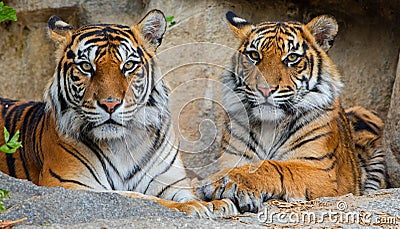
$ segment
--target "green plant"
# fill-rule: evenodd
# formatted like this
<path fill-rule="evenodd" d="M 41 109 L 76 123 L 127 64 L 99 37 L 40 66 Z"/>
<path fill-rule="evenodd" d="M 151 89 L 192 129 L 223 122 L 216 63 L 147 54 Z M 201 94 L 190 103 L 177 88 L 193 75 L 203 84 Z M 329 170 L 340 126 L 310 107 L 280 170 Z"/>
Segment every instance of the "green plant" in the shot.
<path fill-rule="evenodd" d="M 10 195 L 9 191 L 4 190 L 0 189 L 0 212 L 4 212 L 6 210 L 4 205 L 3 200 L 9 196 Z"/>
<path fill-rule="evenodd" d="M 18 148 L 22 147 L 22 146 L 21 142 L 18 142 L 19 135 L 19 131 L 18 130 L 10 140 L 9 137 L 9 133 L 5 127 L 4 128 L 4 137 L 6 144 L 0 147 L 0 151 L 7 153 L 14 153 Z M 0 22 L 7 20 L 17 21 L 16 13 L 16 10 L 10 7 L 6 6 L 5 7 L 3 2 L 0 2 Z M 9 191 L 4 190 L 0 188 L 0 212 L 4 212 L 6 210 L 3 201 L 6 198 L 10 195 Z"/>
<path fill-rule="evenodd" d="M 14 135 L 13 135 L 11 139 L 10 140 L 10 135 L 7 129 L 4 126 L 4 138 L 5 144 L 0 147 L 0 151 L 10 154 L 16 152 L 17 149 L 21 147 L 22 147 L 22 142 L 18 141 L 20 133 L 18 129 Z"/>
<path fill-rule="evenodd" d="M 171 27 L 175 25 L 176 23 L 174 20 L 174 16 L 169 16 L 171 17 L 166 17 L 166 20 L 168 24 L 169 22 L 169 27 Z"/>
<path fill-rule="evenodd" d="M 17 19 L 16 14 L 16 10 L 10 7 L 6 6 L 5 7 L 3 2 L 0 2 L 0 22 L 7 20 L 9 20 L 16 21 Z"/>

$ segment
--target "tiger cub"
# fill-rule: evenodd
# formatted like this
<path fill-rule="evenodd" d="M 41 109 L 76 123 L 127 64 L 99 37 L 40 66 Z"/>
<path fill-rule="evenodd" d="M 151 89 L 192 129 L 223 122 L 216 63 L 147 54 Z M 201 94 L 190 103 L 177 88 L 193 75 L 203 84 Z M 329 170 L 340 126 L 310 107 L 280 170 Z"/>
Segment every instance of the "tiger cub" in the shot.
<path fill-rule="evenodd" d="M 346 114 L 341 105 L 339 97 L 342 86 L 339 73 L 327 53 L 338 31 L 338 24 L 334 18 L 326 15 L 314 18 L 307 25 L 296 22 L 264 22 L 256 25 L 252 24 L 230 12 L 225 15 L 234 34 L 242 43 L 232 58 L 232 67 L 222 75 L 223 88 L 223 103 L 227 113 L 224 125 L 219 163 L 224 170 L 200 182 L 196 193 L 205 200 L 229 198 L 239 205 L 240 211 L 258 212 L 262 202 L 272 198 L 287 200 L 308 200 L 326 196 L 335 196 L 351 193 L 358 195 L 384 186 L 385 165 L 381 142 L 383 124 L 379 117 L 372 112 L 362 108 L 351 110 Z"/>
<path fill-rule="evenodd" d="M 51 37 L 57 45 L 57 62 L 55 72 L 44 94 L 45 102 L 26 102 L 0 98 L 0 129 L 6 128 L 12 136 L 19 130 L 23 147 L 13 154 L 0 153 L 0 170 L 12 176 L 29 180 L 38 185 L 47 186 L 60 186 L 65 188 L 114 192 L 133 197 L 152 199 L 167 207 L 203 217 L 214 217 L 238 214 L 235 205 L 228 199 L 209 202 L 198 200 L 190 186 L 180 155 L 178 139 L 174 136 L 168 104 L 168 96 L 167 89 L 156 66 L 155 51 L 161 43 L 166 27 L 166 21 L 162 11 L 152 10 L 135 26 L 128 26 L 113 24 L 89 25 L 76 29 L 56 16 L 51 17 L 48 23 Z M 4 136 L 0 133 L 0 144 L 4 144 Z"/>

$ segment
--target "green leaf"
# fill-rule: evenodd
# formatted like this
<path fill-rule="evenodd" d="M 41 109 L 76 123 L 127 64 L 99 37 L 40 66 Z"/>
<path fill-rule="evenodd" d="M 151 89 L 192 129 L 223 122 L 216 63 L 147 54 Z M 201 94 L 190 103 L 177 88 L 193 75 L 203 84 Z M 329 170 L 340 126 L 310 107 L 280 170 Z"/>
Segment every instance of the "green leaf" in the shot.
<path fill-rule="evenodd" d="M 22 142 L 19 142 L 18 140 L 20 135 L 20 131 L 18 129 L 11 139 L 8 138 L 10 138 L 9 135 L 10 135 L 6 128 L 4 128 L 4 134 L 5 144 L 0 147 L 0 151 L 4 152 L 8 154 L 15 153 L 18 148 L 22 147 Z"/>
<path fill-rule="evenodd" d="M 5 212 L 6 210 L 6 209 L 3 202 L 2 201 L 10 195 L 9 191 L 4 190 L 0 189 L 0 212 Z"/>
<path fill-rule="evenodd" d="M 169 16 L 171 17 L 166 17 L 166 21 L 169 22 L 173 22 L 174 16 Z"/>
<path fill-rule="evenodd" d="M 9 140 L 9 135 L 10 135 L 7 129 L 6 128 L 5 126 L 4 128 L 4 138 L 5 142 L 8 142 Z"/>
<path fill-rule="evenodd" d="M 6 144 L 9 148 L 17 150 L 18 148 L 22 147 L 22 143 L 20 142 L 9 142 Z"/>
<path fill-rule="evenodd" d="M 14 143 L 18 143 L 17 142 L 19 138 L 20 132 L 18 129 L 12 138 L 11 138 L 10 142 Z"/>
<path fill-rule="evenodd" d="M 1 200 L 8 197 L 10 194 L 10 192 L 6 190 L 0 189 L 0 200 Z"/>
<path fill-rule="evenodd" d="M 16 14 L 16 10 L 10 7 L 6 6 L 5 7 L 3 2 L 0 2 L 0 22 L 7 20 L 9 20 L 16 21 L 17 19 Z"/>
<path fill-rule="evenodd" d="M 13 149 L 9 147 L 5 144 L 6 145 L 2 145 L 0 148 L 0 152 L 1 151 L 8 154 L 14 153 L 16 150 L 17 149 Z"/>

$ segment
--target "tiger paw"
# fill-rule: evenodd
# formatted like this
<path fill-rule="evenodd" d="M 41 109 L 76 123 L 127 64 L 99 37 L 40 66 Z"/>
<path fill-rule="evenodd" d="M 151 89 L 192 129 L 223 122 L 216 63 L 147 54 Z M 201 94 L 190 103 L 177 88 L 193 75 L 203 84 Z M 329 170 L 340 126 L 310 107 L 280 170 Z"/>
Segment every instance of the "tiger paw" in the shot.
<path fill-rule="evenodd" d="M 169 201 L 163 200 L 159 201 L 160 204 L 171 209 L 180 211 L 184 212 L 190 216 L 194 217 L 205 218 L 211 218 L 213 219 L 233 216 L 239 214 L 239 213 L 235 205 L 231 200 L 227 199 L 223 199 L 221 200 L 214 200 L 209 202 L 197 200 L 194 200 L 186 202 L 179 202 Z"/>
<path fill-rule="evenodd" d="M 263 187 L 256 185 L 263 181 L 261 180 L 255 181 L 251 174 L 247 173 L 243 173 L 237 169 L 226 169 L 199 182 L 196 191 L 198 197 L 206 201 L 227 198 L 233 201 L 241 212 L 258 212 L 262 207 L 263 202 L 272 197 L 259 189 Z"/>

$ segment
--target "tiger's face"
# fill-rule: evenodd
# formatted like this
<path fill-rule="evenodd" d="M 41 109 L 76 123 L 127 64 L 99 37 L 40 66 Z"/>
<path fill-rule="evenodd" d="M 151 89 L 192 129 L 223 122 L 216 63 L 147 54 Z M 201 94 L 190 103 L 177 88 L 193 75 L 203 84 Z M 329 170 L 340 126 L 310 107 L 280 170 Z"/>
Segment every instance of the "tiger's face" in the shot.
<path fill-rule="evenodd" d="M 155 100 L 166 104 L 166 93 L 164 87 L 157 82 L 158 77 L 155 73 L 154 61 L 155 51 L 160 44 L 166 28 L 166 22 L 164 16 L 160 11 L 154 10 L 149 13 L 138 25 L 131 27 L 120 25 L 90 25 L 75 29 L 70 25 L 62 21 L 57 17 L 52 17 L 49 21 L 50 35 L 57 43 L 60 54 L 57 69 L 48 91 L 51 107 L 55 111 L 58 125 L 62 132 L 75 137 L 79 137 L 83 134 L 88 135 L 96 139 L 110 139 L 122 137 L 133 125 L 137 126 L 146 125 L 151 115 L 155 112 L 153 107 L 162 107 L 164 104 L 156 104 Z"/>
<path fill-rule="evenodd" d="M 295 22 L 266 22 L 254 25 L 228 11 L 227 16 L 230 27 L 234 33 L 242 42 L 237 54 L 233 59 L 235 67 L 237 91 L 244 94 L 253 116 L 260 120 L 267 121 L 277 121 L 296 113 L 306 112 L 311 109 L 322 109 L 330 105 L 338 95 L 341 85 L 337 71 L 331 60 L 326 54 L 337 32 L 337 24 L 334 18 L 323 16 L 315 18 L 306 25 Z"/>

